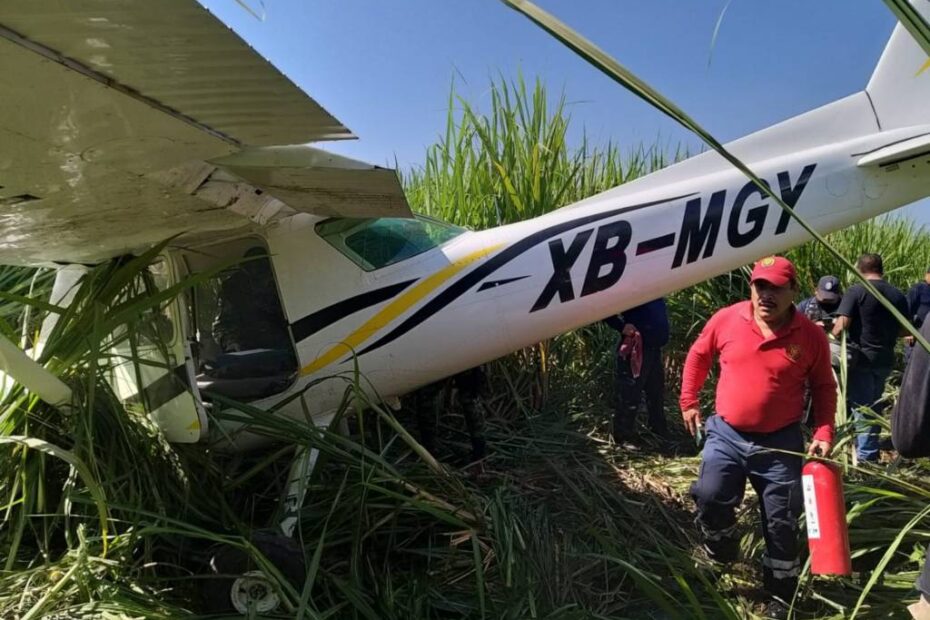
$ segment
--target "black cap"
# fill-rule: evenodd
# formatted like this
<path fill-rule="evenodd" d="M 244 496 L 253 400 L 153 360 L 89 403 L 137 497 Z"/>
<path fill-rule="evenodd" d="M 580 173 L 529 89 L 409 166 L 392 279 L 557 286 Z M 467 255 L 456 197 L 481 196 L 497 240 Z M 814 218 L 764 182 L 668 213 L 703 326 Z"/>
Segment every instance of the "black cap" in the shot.
<path fill-rule="evenodd" d="M 831 275 L 827 275 L 820 278 L 817 285 L 816 296 L 818 300 L 832 303 L 837 302 L 841 299 L 841 292 L 840 283 L 837 277 Z"/>

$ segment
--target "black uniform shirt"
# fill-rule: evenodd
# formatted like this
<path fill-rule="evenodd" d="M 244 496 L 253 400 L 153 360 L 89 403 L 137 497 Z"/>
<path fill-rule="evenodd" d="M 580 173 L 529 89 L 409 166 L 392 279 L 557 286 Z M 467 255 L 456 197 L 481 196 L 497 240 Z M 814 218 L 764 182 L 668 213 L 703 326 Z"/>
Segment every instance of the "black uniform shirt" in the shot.
<path fill-rule="evenodd" d="M 852 323 L 849 329 L 849 340 L 860 349 L 863 358 L 859 363 L 868 363 L 875 367 L 893 366 L 894 360 L 894 346 L 900 330 L 899 324 L 891 313 L 872 295 L 860 284 L 855 284 L 847 290 L 836 314 L 851 318 Z M 886 298 L 907 318 L 908 312 L 908 305 L 904 294 L 896 288 L 882 279 L 869 281 Z"/>

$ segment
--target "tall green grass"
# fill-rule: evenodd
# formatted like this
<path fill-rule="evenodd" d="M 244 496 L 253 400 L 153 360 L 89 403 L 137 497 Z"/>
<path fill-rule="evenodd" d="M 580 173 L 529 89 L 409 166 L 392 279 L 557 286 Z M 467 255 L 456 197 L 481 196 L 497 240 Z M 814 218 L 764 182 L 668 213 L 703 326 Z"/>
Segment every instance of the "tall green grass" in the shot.
<path fill-rule="evenodd" d="M 454 89 L 450 91 L 446 127 L 438 142 L 427 149 L 424 165 L 401 173 L 408 199 L 415 210 L 448 221 L 475 229 L 494 227 L 538 216 L 662 168 L 683 156 L 678 150 L 670 155 L 659 145 L 638 145 L 625 151 L 615 144 L 593 144 L 583 137 L 580 145 L 568 144 L 568 130 L 571 119 L 564 96 L 552 99 L 538 79 L 530 87 L 522 77 L 511 83 L 502 78 L 491 83 L 485 102 L 470 102 L 456 96 Z"/>

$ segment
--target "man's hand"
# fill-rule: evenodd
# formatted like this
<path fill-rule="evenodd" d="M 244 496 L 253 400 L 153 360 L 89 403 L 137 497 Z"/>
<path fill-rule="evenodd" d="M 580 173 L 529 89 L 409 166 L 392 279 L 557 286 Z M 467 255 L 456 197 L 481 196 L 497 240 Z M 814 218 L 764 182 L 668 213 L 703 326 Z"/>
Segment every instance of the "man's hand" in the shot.
<path fill-rule="evenodd" d="M 832 444 L 830 441 L 818 440 L 814 439 L 811 443 L 806 453 L 810 456 L 820 456 L 825 458 L 828 457 L 832 448 Z"/>
<path fill-rule="evenodd" d="M 692 436 L 695 436 L 702 421 L 700 410 L 699 408 L 690 408 L 682 411 L 683 422 L 685 427 Z"/>
<path fill-rule="evenodd" d="M 838 315 L 834 321 L 832 332 L 833 337 L 839 337 L 841 333 L 849 327 L 851 322 L 849 317 L 842 315 Z"/>
<path fill-rule="evenodd" d="M 623 336 L 631 336 L 637 332 L 636 327 L 630 323 L 626 323 L 623 328 L 621 332 Z"/>

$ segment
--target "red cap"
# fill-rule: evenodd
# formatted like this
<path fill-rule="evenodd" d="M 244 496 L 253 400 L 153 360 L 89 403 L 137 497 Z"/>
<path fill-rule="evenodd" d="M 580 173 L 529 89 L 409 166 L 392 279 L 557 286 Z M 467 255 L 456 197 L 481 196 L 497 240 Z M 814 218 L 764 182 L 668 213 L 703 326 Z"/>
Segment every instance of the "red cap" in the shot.
<path fill-rule="evenodd" d="M 784 286 L 793 280 L 797 279 L 795 267 L 788 259 L 778 256 L 768 256 L 756 262 L 751 273 L 750 283 L 760 280 L 765 280 L 776 286 Z"/>

